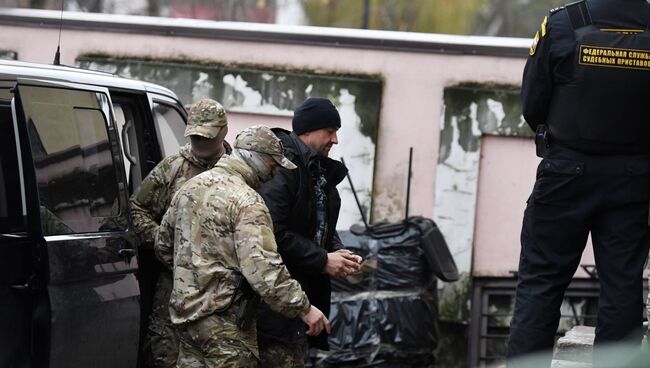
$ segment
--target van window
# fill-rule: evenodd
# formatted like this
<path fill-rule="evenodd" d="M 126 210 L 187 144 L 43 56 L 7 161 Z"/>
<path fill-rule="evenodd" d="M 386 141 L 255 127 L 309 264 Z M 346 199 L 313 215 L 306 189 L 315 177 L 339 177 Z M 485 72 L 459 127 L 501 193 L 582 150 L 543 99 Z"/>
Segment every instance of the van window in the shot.
<path fill-rule="evenodd" d="M 94 232 L 104 230 L 107 224 L 117 224 L 120 211 L 118 178 L 108 133 L 108 124 L 106 120 L 108 97 L 101 93 L 44 87 L 22 86 L 20 90 L 36 174 L 41 208 L 41 217 L 44 236 L 77 232 Z"/>
<path fill-rule="evenodd" d="M 130 194 L 141 184 L 142 180 L 156 165 L 161 159 L 161 154 L 157 139 L 157 135 L 152 118 L 148 100 L 146 96 L 125 93 L 111 92 L 115 122 L 119 135 L 122 139 L 123 160 L 126 172 L 126 177 Z"/>
<path fill-rule="evenodd" d="M 24 230 L 22 200 L 18 162 L 11 107 L 8 103 L 0 103 L 0 233 L 9 233 Z"/>
<path fill-rule="evenodd" d="M 136 156 L 134 156 L 132 152 L 137 153 L 137 142 L 134 138 L 135 134 L 131 131 L 124 132 L 124 129 L 133 125 L 134 118 L 131 106 L 119 104 L 114 102 L 113 105 L 113 109 L 117 127 L 123 144 L 122 150 L 126 176 L 130 186 L 132 175 L 137 174 L 137 170 L 130 170 L 139 164 Z M 124 138 L 127 138 L 127 143 L 124 142 Z M 132 159 L 135 162 L 131 162 Z M 137 179 L 141 179 L 138 176 Z M 139 185 L 140 180 L 138 180 Z"/>
<path fill-rule="evenodd" d="M 153 107 L 154 115 L 156 122 L 157 134 L 161 149 L 162 156 L 166 157 L 177 152 L 179 148 L 187 142 L 184 136 L 185 122 L 181 114 L 173 107 L 169 105 L 157 102 L 153 102 Z"/>

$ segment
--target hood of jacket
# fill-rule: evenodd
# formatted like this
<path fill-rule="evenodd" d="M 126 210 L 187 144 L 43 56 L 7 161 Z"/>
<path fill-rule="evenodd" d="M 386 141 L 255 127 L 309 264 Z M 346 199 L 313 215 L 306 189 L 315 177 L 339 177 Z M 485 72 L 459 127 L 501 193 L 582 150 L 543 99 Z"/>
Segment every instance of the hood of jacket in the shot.
<path fill-rule="evenodd" d="M 243 178 L 247 185 L 254 189 L 258 188 L 261 184 L 260 180 L 254 169 L 249 166 L 241 160 L 233 156 L 224 155 L 217 163 L 215 167 L 223 169 L 232 174 L 237 175 Z"/>
<path fill-rule="evenodd" d="M 273 128 L 272 130 L 282 142 L 285 150 L 285 156 L 291 161 L 298 166 L 302 166 L 307 168 L 311 171 L 314 166 L 320 164 L 325 171 L 328 182 L 335 186 L 345 179 L 348 170 L 344 164 L 337 160 L 332 159 L 328 157 L 324 157 L 319 155 L 307 145 L 294 133 L 281 128 Z"/>

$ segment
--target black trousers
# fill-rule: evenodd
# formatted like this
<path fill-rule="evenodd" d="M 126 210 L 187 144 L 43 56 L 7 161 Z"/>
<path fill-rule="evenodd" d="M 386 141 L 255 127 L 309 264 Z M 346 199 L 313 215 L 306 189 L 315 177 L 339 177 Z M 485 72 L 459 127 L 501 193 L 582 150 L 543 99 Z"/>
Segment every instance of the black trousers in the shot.
<path fill-rule="evenodd" d="M 521 251 L 514 313 L 511 323 L 507 354 L 508 359 L 533 352 L 542 352 L 542 361 L 550 364 L 554 339 L 560 317 L 560 308 L 565 291 L 576 271 L 590 231 L 601 288 L 598 309 L 595 345 L 628 339 L 640 344 L 644 303 L 642 295 L 642 273 L 650 245 L 650 229 L 648 225 L 648 210 L 650 194 L 650 156 L 602 156 L 588 155 L 554 145 L 538 166 L 536 181 L 524 215 L 521 237 Z"/>

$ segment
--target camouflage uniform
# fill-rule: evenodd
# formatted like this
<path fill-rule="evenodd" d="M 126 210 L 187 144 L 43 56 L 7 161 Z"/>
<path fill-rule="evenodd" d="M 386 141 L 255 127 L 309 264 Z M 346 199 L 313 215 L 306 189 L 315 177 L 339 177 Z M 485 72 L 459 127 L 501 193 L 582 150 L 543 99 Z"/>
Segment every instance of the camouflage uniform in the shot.
<path fill-rule="evenodd" d="M 141 247 L 152 249 L 159 228 L 159 224 L 174 195 L 187 180 L 213 167 L 216 163 L 208 162 L 197 157 L 192 153 L 191 145 L 187 144 L 181 148 L 179 152 L 164 159 L 153 169 L 134 193 L 131 199 L 132 216 L 135 230 L 139 237 Z M 162 272 L 157 279 L 148 329 L 144 344 L 144 352 L 147 365 L 154 367 L 175 367 L 178 354 L 178 336 L 170 320 L 168 307 L 172 284 L 171 273 Z M 212 138 L 217 136 L 221 128 L 227 125 L 227 121 L 224 108 L 215 100 L 203 99 L 191 107 L 185 136 L 196 135 Z M 224 145 L 228 151 L 228 145 L 224 141 Z"/>
<path fill-rule="evenodd" d="M 259 350 L 261 363 L 259 368 L 284 368 L 305 367 L 305 358 L 308 354 L 309 346 L 306 339 L 301 340 L 303 341 L 290 344 L 280 342 L 264 341 L 257 342 L 261 345 Z"/>
<path fill-rule="evenodd" d="M 303 315 L 309 311 L 310 303 L 297 282 L 291 278 L 277 251 L 270 215 L 263 200 L 255 190 L 261 183 L 263 175 L 236 156 L 238 149 L 271 154 L 273 158 L 287 168 L 295 168 L 282 154 L 281 143 L 268 128 L 256 126 L 243 131 L 237 138 L 233 155 L 222 158 L 214 168 L 190 180 L 177 193 L 162 221 L 155 248 L 156 254 L 163 263 L 173 269 L 173 288 L 170 301 L 170 313 L 172 322 L 179 327 L 181 343 L 177 367 L 255 367 L 259 360 L 255 324 L 246 330 L 237 329 L 235 313 L 239 302 L 236 291 L 238 278 L 243 276 L 254 291 L 274 310 L 292 318 Z"/>

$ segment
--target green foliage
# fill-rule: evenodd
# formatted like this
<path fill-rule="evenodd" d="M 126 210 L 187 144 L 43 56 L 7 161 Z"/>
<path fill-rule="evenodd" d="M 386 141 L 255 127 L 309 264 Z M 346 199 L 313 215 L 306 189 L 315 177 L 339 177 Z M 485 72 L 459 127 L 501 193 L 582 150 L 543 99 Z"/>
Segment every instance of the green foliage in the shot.
<path fill-rule="evenodd" d="M 541 21 L 550 9 L 563 5 L 574 0 L 295 0 L 304 10 L 307 25 L 331 27 L 364 28 L 366 19 L 368 29 L 468 35 L 500 36 L 507 37 L 532 37 L 540 26 Z M 264 22 L 273 22 L 282 4 L 290 3 L 290 1 L 266 0 L 138 0 L 133 3 L 140 3 L 139 11 L 152 15 L 166 14 L 193 9 L 202 10 L 203 15 L 208 14 L 210 19 L 221 20 Z M 65 8 L 83 11 L 117 13 L 123 14 L 133 10 L 123 4 L 105 0 L 65 0 Z M 60 9 L 62 0 L 0 0 L 0 6 Z M 183 16 L 192 16 L 194 10 Z"/>
<path fill-rule="evenodd" d="M 368 7 L 369 28 L 374 29 L 404 31 L 465 34 L 470 31 L 473 16 L 488 0 L 459 1 L 455 0 L 369 0 Z M 310 25 L 356 28 L 362 28 L 365 4 L 364 0 L 305 0 L 303 4 Z"/>
<path fill-rule="evenodd" d="M 303 5 L 309 25 L 354 28 L 363 28 L 364 12 L 368 12 L 368 28 L 372 29 L 453 34 L 522 37 L 532 37 L 544 17 L 550 9 L 565 4 L 567 0 L 419 0 L 303 0 Z"/>

